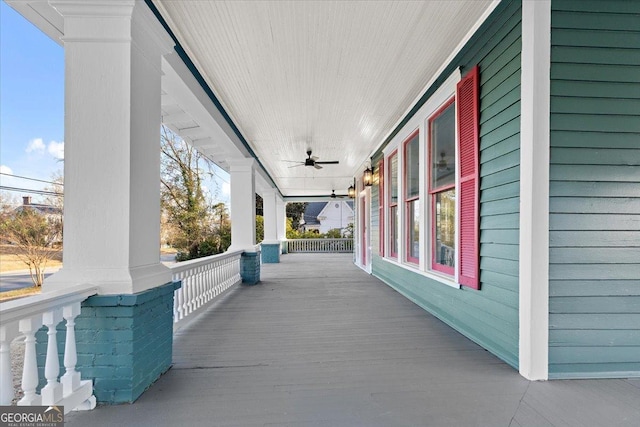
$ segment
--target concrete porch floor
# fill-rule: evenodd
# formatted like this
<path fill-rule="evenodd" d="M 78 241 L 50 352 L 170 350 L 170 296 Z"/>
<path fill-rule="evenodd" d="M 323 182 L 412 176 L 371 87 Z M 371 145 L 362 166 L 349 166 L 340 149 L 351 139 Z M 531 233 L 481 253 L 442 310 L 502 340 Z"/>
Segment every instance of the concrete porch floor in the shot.
<path fill-rule="evenodd" d="M 134 405 L 100 406 L 92 411 L 67 414 L 68 426 L 473 426 L 640 426 L 640 380 L 588 380 L 528 382 L 509 366 L 447 326 L 384 284 L 352 265 L 350 254 L 290 254 L 282 257 L 280 264 L 263 265 L 262 282 L 255 286 L 238 286 L 175 334 L 173 365 Z"/>

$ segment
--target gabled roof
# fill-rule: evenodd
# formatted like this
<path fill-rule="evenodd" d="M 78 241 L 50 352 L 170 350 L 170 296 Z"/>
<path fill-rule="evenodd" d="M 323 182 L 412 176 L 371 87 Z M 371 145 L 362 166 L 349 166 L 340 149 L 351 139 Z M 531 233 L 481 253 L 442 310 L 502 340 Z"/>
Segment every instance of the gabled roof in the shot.
<path fill-rule="evenodd" d="M 325 203 L 325 205 L 322 210 L 318 213 L 317 217 L 327 216 L 327 213 L 325 213 L 325 210 L 331 205 L 335 203 L 344 203 L 348 204 L 346 209 L 351 209 L 351 213 L 353 214 L 354 213 L 353 208 L 353 202 L 349 200 L 336 200 L 334 201 Z M 345 214 L 349 211 L 345 210 Z"/>
<path fill-rule="evenodd" d="M 33 204 L 19 206 L 15 210 L 16 213 L 22 212 L 26 209 L 30 209 L 35 211 L 38 213 L 45 215 L 55 215 L 62 214 L 62 209 L 49 205 L 37 204 Z"/>
<path fill-rule="evenodd" d="M 327 202 L 309 202 L 305 210 L 304 215 L 304 220 L 306 225 L 320 225 L 320 221 L 318 220 L 318 216 L 325 206 L 326 206 Z"/>

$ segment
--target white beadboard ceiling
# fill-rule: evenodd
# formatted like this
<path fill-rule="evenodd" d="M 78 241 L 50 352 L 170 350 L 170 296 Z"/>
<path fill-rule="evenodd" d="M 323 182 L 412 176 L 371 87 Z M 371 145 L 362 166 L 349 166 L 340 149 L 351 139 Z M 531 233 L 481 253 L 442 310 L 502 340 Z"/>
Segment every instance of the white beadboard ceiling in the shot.
<path fill-rule="evenodd" d="M 355 175 L 360 174 L 372 151 L 393 129 L 438 70 L 479 20 L 493 5 L 493 0 L 401 1 L 153 1 L 187 53 L 236 124 L 284 196 L 328 195 L 334 187 L 337 193 L 344 193 Z M 320 170 L 305 166 L 295 167 L 285 160 L 304 160 L 308 147 L 322 160 L 339 160 L 339 165 L 326 165 Z"/>

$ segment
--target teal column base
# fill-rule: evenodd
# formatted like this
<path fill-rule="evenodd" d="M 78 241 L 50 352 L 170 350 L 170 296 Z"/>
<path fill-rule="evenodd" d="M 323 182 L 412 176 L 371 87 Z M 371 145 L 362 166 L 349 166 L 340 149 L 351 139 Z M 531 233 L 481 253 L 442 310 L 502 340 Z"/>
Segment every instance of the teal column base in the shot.
<path fill-rule="evenodd" d="M 180 282 L 174 282 L 135 294 L 113 295 L 97 295 L 89 298 L 82 303 L 81 313 L 76 319 L 75 329 L 78 361 L 76 368 L 81 374 L 82 380 L 93 380 L 95 396 L 99 404 L 111 404 L 132 403 L 164 373 L 169 369 L 172 363 L 173 323 L 173 307 L 174 291 L 180 287 Z M 39 368 L 44 370 L 47 336 L 45 330 L 39 332 L 37 351 Z M 64 322 L 58 325 L 57 337 L 61 371 L 60 376 L 64 373 L 63 355 L 66 332 Z"/>
<path fill-rule="evenodd" d="M 240 264 L 240 271 L 243 283 L 250 285 L 256 284 L 260 282 L 260 251 L 255 252 L 244 252 L 241 257 Z"/>
<path fill-rule="evenodd" d="M 281 248 L 282 246 L 281 253 L 284 254 L 288 254 L 288 245 L 286 240 L 281 242 Z"/>
<path fill-rule="evenodd" d="M 261 255 L 262 263 L 279 263 L 280 261 L 281 243 L 268 244 L 262 243 L 261 246 Z"/>

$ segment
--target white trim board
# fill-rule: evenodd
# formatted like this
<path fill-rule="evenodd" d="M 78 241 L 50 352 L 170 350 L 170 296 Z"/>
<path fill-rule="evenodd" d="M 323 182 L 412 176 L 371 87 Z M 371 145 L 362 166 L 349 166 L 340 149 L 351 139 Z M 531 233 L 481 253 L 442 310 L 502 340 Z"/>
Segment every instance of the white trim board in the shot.
<path fill-rule="evenodd" d="M 549 314 L 549 169 L 550 129 L 550 66 L 551 44 L 551 0 L 526 0 L 522 6 L 521 119 L 520 186 L 519 307 L 519 373 L 529 380 L 548 380 Z"/>

